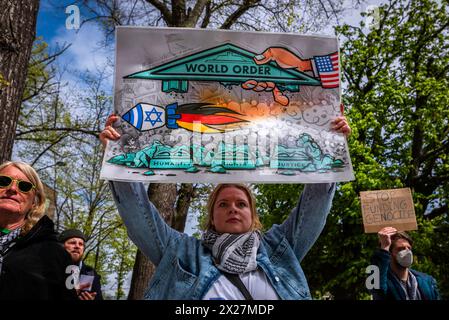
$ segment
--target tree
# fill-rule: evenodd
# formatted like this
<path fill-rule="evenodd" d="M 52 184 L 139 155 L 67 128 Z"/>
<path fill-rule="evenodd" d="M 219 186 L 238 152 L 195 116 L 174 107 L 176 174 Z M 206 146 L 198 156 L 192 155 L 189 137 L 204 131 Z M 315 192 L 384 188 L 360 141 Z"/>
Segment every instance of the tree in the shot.
<path fill-rule="evenodd" d="M 109 273 L 115 277 L 116 289 L 115 299 L 119 300 L 125 297 L 124 285 L 127 275 L 132 269 L 134 262 L 136 248 L 128 238 L 126 229 L 122 224 L 114 233 L 114 234 L 108 237 L 106 242 L 107 248 L 106 250 L 111 252 L 107 256 L 107 265 Z"/>
<path fill-rule="evenodd" d="M 19 1 L 1 0 L 0 3 L 0 36 L 0 148 L 2 152 L 0 155 L 0 163 L 10 159 L 12 152 L 16 126 L 24 90 L 28 64 L 35 35 L 37 14 L 39 6 L 39 0 Z"/>
<path fill-rule="evenodd" d="M 420 229 L 412 234 L 417 238 L 418 267 L 431 271 L 439 279 L 447 295 L 448 276 L 440 271 L 447 270 L 447 263 L 437 264 L 430 258 L 439 247 L 448 243 L 437 230 L 448 225 L 449 165 L 449 109 L 449 88 L 449 7 L 448 2 L 426 1 L 391 1 L 379 9 L 379 20 L 377 26 L 366 35 L 361 28 L 342 27 L 338 30 L 348 39 L 343 48 L 346 58 L 343 62 L 345 79 L 349 82 L 345 103 L 352 107 L 349 113 L 355 128 L 350 154 L 357 167 L 357 180 L 342 187 L 341 201 L 359 206 L 358 195 L 360 191 L 381 188 L 410 187 L 413 192 L 416 212 Z M 359 247 L 359 252 L 363 252 L 364 247 Z M 435 244 L 434 249 L 427 241 Z M 348 196 L 353 197 L 349 203 Z M 357 268 L 354 262 L 354 273 Z"/>
<path fill-rule="evenodd" d="M 324 0 L 320 1 L 308 0 L 284 0 L 280 1 L 260 0 L 221 1 L 203 0 L 190 1 L 180 0 L 167 1 L 151 0 L 117 1 L 109 0 L 78 0 L 77 2 L 83 9 L 84 13 L 88 16 L 83 22 L 97 21 L 105 30 L 106 42 L 113 40 L 115 26 L 126 25 L 157 26 L 226 29 L 252 30 L 259 31 L 300 32 L 317 32 L 324 26 L 331 22 L 336 22 L 346 9 L 343 5 L 344 1 L 340 0 Z M 353 4 L 357 5 L 362 1 L 356 0 Z"/>
<path fill-rule="evenodd" d="M 56 214 L 54 218 L 57 232 L 67 228 L 76 228 L 82 230 L 88 237 L 85 250 L 85 261 L 93 266 L 102 277 L 103 284 L 110 278 L 112 273 L 118 273 L 117 279 L 116 297 L 122 297 L 125 277 L 132 267 L 128 260 L 135 255 L 135 249 L 126 235 L 126 230 L 118 216 L 106 182 L 99 179 L 102 156 L 102 147 L 97 137 L 111 108 L 111 95 L 104 90 L 106 73 L 102 69 L 93 74 L 85 73 L 80 75 L 79 89 L 71 86 L 70 101 L 64 97 L 65 88 L 60 76 L 61 70 L 54 64 L 55 60 L 65 50 L 57 50 L 57 54 L 50 54 L 46 43 L 37 38 L 28 67 L 28 73 L 22 106 L 17 127 L 14 155 L 18 158 L 34 165 L 43 181 L 56 192 Z"/>
<path fill-rule="evenodd" d="M 336 28 L 344 42 L 342 47 L 344 79 L 347 85 L 343 95 L 353 131 L 349 144 L 356 180 L 338 186 L 332 209 L 322 234 L 302 263 L 314 296 L 319 298 L 329 292 L 335 299 L 369 298 L 365 283 L 366 275 L 365 270 L 370 263 L 370 257 L 377 245 L 377 236 L 363 234 L 359 196 L 360 191 L 406 187 L 412 188 L 419 229 L 411 234 L 414 239 L 415 269 L 432 274 L 437 278 L 443 295 L 447 297 L 449 293 L 449 254 L 445 249 L 449 245 L 447 235 L 448 228 L 449 170 L 449 59 L 449 4 L 430 0 L 412 1 L 399 0 L 389 2 L 379 8 L 379 21 L 368 31 L 362 23 L 358 28 L 346 25 Z M 281 192 L 273 187 L 269 191 L 259 188 L 260 195 L 275 200 Z M 278 201 L 270 204 L 279 210 L 290 210 L 294 205 L 293 201 L 284 203 Z M 298 192 L 293 189 L 289 194 L 293 200 Z"/>

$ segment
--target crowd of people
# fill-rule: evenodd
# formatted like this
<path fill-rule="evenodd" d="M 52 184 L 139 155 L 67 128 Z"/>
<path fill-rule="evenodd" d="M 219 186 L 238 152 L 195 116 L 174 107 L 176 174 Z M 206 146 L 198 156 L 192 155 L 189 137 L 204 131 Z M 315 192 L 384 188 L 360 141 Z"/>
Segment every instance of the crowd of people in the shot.
<path fill-rule="evenodd" d="M 101 290 L 98 276 L 92 269 L 83 265 L 80 272 L 95 275 L 94 292 L 88 288 L 79 286 L 79 277 L 75 277 L 73 282 L 67 282 L 67 270 L 77 270 L 69 267 L 81 263 L 86 238 L 81 232 L 75 233 L 71 230 L 62 233 L 59 239 L 53 222 L 45 213 L 46 199 L 43 185 L 37 173 L 32 166 L 22 162 L 8 161 L 0 165 L 0 300 L 90 300 L 96 298 L 101 299 Z M 78 244 L 72 246 L 69 242 L 79 238 Z M 76 271 L 75 275 L 79 275 L 79 270 Z"/>

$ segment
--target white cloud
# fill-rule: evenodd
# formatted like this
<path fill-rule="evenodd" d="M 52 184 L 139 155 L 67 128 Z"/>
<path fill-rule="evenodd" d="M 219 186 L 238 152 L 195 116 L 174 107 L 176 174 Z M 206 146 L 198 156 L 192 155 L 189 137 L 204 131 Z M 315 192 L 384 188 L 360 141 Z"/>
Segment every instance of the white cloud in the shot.
<path fill-rule="evenodd" d="M 60 57 L 60 61 L 63 65 L 68 64 L 71 69 L 75 69 L 80 71 L 84 71 L 88 70 L 93 72 L 107 64 L 108 60 L 113 58 L 113 50 L 110 48 L 105 48 L 100 45 L 104 36 L 101 30 L 94 24 L 85 24 L 78 30 L 69 30 L 64 27 L 60 27 L 57 32 L 56 36 L 51 39 L 51 46 L 54 47 L 58 45 L 61 46 L 64 44 L 71 44 L 71 47 Z"/>
<path fill-rule="evenodd" d="M 114 53 L 112 46 L 106 47 L 101 46 L 104 36 L 102 32 L 97 25 L 91 23 L 83 25 L 79 30 L 68 30 L 63 26 L 58 28 L 55 33 L 56 35 L 50 40 L 49 44 L 54 52 L 58 46 L 60 48 L 69 44 L 71 45 L 57 60 L 58 72 L 62 75 L 60 79 L 62 83 L 61 92 L 61 98 L 69 105 L 78 105 L 80 96 L 87 92 L 87 83 L 83 80 L 86 70 L 94 77 L 104 71 L 103 76 L 106 76 L 102 84 L 102 89 L 108 93 L 112 93 L 113 81 L 112 77 L 113 71 L 113 67 L 109 61 L 113 61 Z M 79 113 L 81 109 L 75 107 L 74 115 Z"/>

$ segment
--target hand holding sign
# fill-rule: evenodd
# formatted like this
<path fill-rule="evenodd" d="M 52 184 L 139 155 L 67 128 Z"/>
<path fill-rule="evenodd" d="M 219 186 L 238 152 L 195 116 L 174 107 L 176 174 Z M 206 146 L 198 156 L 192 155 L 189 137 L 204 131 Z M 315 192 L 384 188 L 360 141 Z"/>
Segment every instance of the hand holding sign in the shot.
<path fill-rule="evenodd" d="M 332 129 L 338 132 L 342 133 L 347 137 L 349 137 L 351 134 L 352 130 L 349 125 L 345 116 L 340 116 L 331 121 L 333 126 Z"/>
<path fill-rule="evenodd" d="M 397 233 L 397 229 L 392 227 L 385 227 L 378 232 L 378 236 L 380 243 L 380 248 L 384 250 L 389 251 L 391 244 L 391 236 Z"/>
<path fill-rule="evenodd" d="M 100 133 L 99 138 L 103 146 L 106 147 L 106 145 L 108 140 L 117 140 L 120 138 L 120 134 L 118 133 L 116 129 L 113 128 L 113 123 L 117 121 L 119 118 L 116 114 L 111 114 L 108 118 L 106 122 L 104 130 Z"/>

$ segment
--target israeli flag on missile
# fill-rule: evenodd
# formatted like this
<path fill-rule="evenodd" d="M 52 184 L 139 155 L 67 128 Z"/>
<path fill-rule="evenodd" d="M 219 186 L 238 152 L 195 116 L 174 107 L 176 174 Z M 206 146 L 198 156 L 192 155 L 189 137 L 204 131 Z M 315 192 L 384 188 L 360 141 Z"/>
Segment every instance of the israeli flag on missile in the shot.
<path fill-rule="evenodd" d="M 176 103 L 169 105 L 164 109 L 163 107 L 146 103 L 138 103 L 131 109 L 122 115 L 122 119 L 134 126 L 137 130 L 142 131 L 146 131 L 155 129 L 166 125 L 172 129 L 177 128 L 176 119 L 180 117 L 176 114 L 175 116 L 177 104 Z"/>

